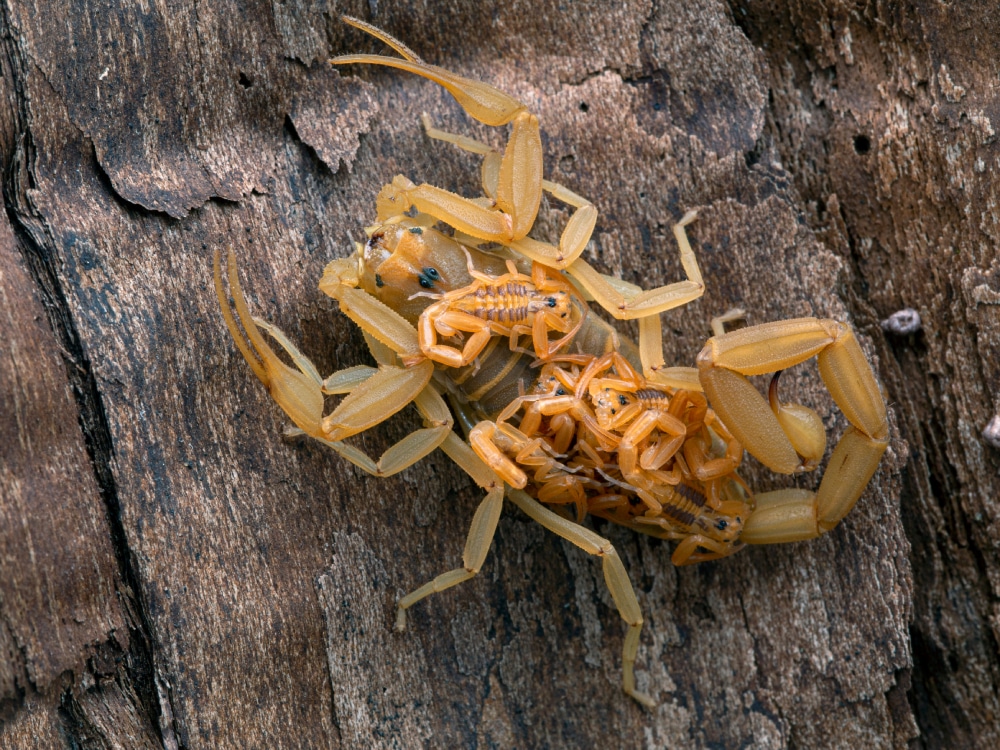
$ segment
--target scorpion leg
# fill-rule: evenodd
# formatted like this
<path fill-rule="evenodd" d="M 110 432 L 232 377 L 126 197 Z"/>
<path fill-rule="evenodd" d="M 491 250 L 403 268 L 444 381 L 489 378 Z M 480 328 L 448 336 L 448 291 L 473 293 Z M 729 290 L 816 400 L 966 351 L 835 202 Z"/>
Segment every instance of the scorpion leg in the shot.
<path fill-rule="evenodd" d="M 493 326 L 489 322 L 469 313 L 449 309 L 450 300 L 446 299 L 429 307 L 421 316 L 418 323 L 420 346 L 423 357 L 453 368 L 460 368 L 469 364 L 478 357 L 489 342 L 493 332 Z M 459 332 L 470 334 L 461 350 L 453 346 L 438 343 L 438 333 L 451 337 Z"/>
<path fill-rule="evenodd" d="M 813 538 L 831 529 L 852 509 L 872 476 L 889 441 L 885 407 L 875 376 L 850 328 L 836 321 L 805 318 L 753 326 L 710 339 L 698 358 L 700 377 L 713 408 L 739 442 L 765 465 L 779 473 L 793 473 L 807 468 L 817 457 L 808 455 L 820 443 L 815 433 L 823 424 L 803 406 L 770 405 L 745 377 L 781 370 L 817 356 L 821 375 L 834 400 L 851 424 L 835 448 L 817 493 L 795 490 L 755 495 L 757 507 L 744 527 L 742 540 L 749 543 L 785 542 Z"/>
<path fill-rule="evenodd" d="M 697 218 L 697 211 L 689 211 L 673 228 L 679 246 L 682 265 L 688 279 L 650 290 L 644 290 L 637 286 L 616 278 L 600 274 L 583 260 L 577 260 L 565 270 L 576 281 L 605 309 L 616 319 L 627 320 L 647 317 L 688 303 L 701 296 L 704 291 L 704 282 L 695 256 L 684 228 Z M 656 344 L 658 353 L 661 342 L 658 338 Z M 655 355 L 662 361 L 662 354 Z M 645 342 L 640 342 L 641 349 Z"/>
<path fill-rule="evenodd" d="M 476 455 L 471 448 L 453 433 L 449 432 L 440 446 L 445 453 L 469 474 L 480 487 L 487 490 L 487 494 L 475 512 L 463 554 L 463 566 L 442 574 L 399 600 L 397 612 L 396 631 L 403 631 L 406 626 L 406 611 L 416 603 L 431 594 L 443 591 L 475 576 L 482 567 L 494 537 L 500 514 L 504 495 L 504 484 Z"/>
<path fill-rule="evenodd" d="M 514 441 L 493 422 L 485 420 L 477 424 L 470 433 L 469 442 L 477 457 L 483 462 L 505 482 L 515 488 L 524 488 L 527 483 L 527 475 L 508 457 L 497 443 L 498 439 L 502 441 L 505 447 L 516 448 Z"/>
<path fill-rule="evenodd" d="M 624 476 L 631 482 L 643 480 L 639 471 L 639 446 L 655 429 L 670 437 L 663 450 L 665 455 L 659 457 L 660 465 L 673 456 L 683 445 L 688 430 L 682 420 L 668 413 L 656 410 L 649 410 L 641 413 L 624 432 L 618 449 L 619 465 Z M 659 468 L 643 466 L 643 469 Z"/>
<path fill-rule="evenodd" d="M 697 260 L 684 228 L 696 219 L 697 211 L 689 211 L 673 228 L 686 278 L 648 291 L 620 279 L 600 274 L 584 261 L 579 259 L 566 269 L 567 274 L 582 287 L 593 300 L 619 320 L 639 319 L 639 352 L 644 378 L 658 385 L 700 391 L 701 387 L 694 368 L 666 367 L 662 351 L 662 334 L 659 313 L 687 304 L 700 297 L 704 291 L 704 283 Z"/>
<path fill-rule="evenodd" d="M 404 59 L 374 55 L 348 55 L 332 58 L 331 64 L 378 64 L 402 69 L 436 82 L 450 92 L 471 117 L 491 127 L 512 123 L 512 131 L 502 158 L 483 143 L 432 128 L 428 118 L 422 118 L 428 135 L 485 156 L 482 173 L 484 190 L 494 205 L 490 207 L 427 184 L 418 186 L 403 177 L 397 177 L 379 197 L 379 219 L 384 219 L 414 207 L 468 235 L 484 241 L 507 244 L 524 239 L 535 222 L 544 184 L 542 176 L 542 149 L 537 117 L 527 112 L 522 103 L 485 83 L 459 76 L 421 61 L 399 41 L 367 24 L 345 16 L 344 21 L 390 44 Z M 597 210 L 590 203 L 552 182 L 553 195 L 578 207 L 563 233 L 558 247 L 528 240 L 522 251 L 548 265 L 563 268 L 578 257 L 588 242 L 596 221 Z"/>
<path fill-rule="evenodd" d="M 466 136 L 441 130 L 433 126 L 430 116 L 426 113 L 422 113 L 421 119 L 426 135 L 430 138 L 449 143 L 463 150 L 484 156 L 481 168 L 481 182 L 484 193 L 495 204 L 502 158 L 501 154 L 489 145 Z"/>
<path fill-rule="evenodd" d="M 378 216 L 382 220 L 408 211 L 412 207 L 437 219 L 468 235 L 484 241 L 508 244 L 525 236 L 534 223 L 540 202 L 542 189 L 542 150 L 537 118 L 523 111 L 514 118 L 508 145 L 499 165 L 494 208 L 463 197 L 449 191 L 426 184 L 417 185 L 403 176 L 398 176 L 380 192 L 377 201 Z"/>
<path fill-rule="evenodd" d="M 578 207 L 570 217 L 560 236 L 558 245 L 554 245 L 525 236 L 507 244 L 513 249 L 528 258 L 551 268 L 562 270 L 572 266 L 577 261 L 589 242 L 597 222 L 597 209 L 591 204 L 587 203 Z M 558 197 L 570 192 L 566 190 L 553 193 Z M 543 180 L 543 184 L 553 184 Z"/>
<path fill-rule="evenodd" d="M 747 315 L 746 311 L 740 308 L 733 308 L 723 314 L 712 318 L 710 324 L 713 334 L 717 336 L 725 335 L 727 331 L 727 324 L 742 322 L 745 326 Z"/>
<path fill-rule="evenodd" d="M 561 234 L 558 246 L 526 237 L 510 242 L 509 246 L 528 258 L 550 268 L 564 269 L 574 262 L 582 253 L 589 241 L 596 224 L 597 211 L 591 202 L 560 184 L 542 179 L 541 188 L 557 199 L 576 209 Z M 502 159 L 500 153 L 488 145 L 462 135 L 454 134 L 434 128 L 429 117 L 426 113 L 420 117 L 428 137 L 450 143 L 464 150 L 484 156 L 481 170 L 483 191 L 492 201 L 496 202 L 501 171 Z"/>
<path fill-rule="evenodd" d="M 581 548 L 587 553 L 601 558 L 605 580 L 619 613 L 628 626 L 623 646 L 623 689 L 631 697 L 644 706 L 652 708 L 655 704 L 652 697 L 637 690 L 635 684 L 634 664 L 636 659 L 643 619 L 635 592 L 627 573 L 615 549 L 608 540 L 544 507 L 521 490 L 511 489 L 506 495 L 531 518 L 554 533 Z"/>
<path fill-rule="evenodd" d="M 590 201 L 559 184 L 543 179 L 541 184 L 543 190 L 562 202 L 576 209 L 562 232 L 558 246 L 525 237 L 509 245 L 525 256 L 550 268 L 563 269 L 576 260 L 586 247 L 596 224 L 597 210 Z M 496 200 L 502 158 L 500 153 L 488 145 L 465 136 L 444 131 L 434 127 L 428 115 L 423 113 L 421 120 L 428 137 L 450 143 L 463 150 L 484 156 L 481 170 L 483 191 L 492 201 Z"/>
<path fill-rule="evenodd" d="M 671 562 L 678 567 L 691 564 L 724 558 L 742 549 L 743 545 L 717 541 L 703 535 L 695 534 L 686 537 L 679 543 L 671 557 Z"/>

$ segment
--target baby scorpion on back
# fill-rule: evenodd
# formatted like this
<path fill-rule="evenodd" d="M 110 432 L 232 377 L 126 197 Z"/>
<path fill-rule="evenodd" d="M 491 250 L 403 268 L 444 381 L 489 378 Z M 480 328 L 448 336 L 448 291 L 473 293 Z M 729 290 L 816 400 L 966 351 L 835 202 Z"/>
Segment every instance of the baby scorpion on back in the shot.
<path fill-rule="evenodd" d="M 376 201 L 378 225 L 353 257 L 331 261 L 319 285 L 361 329 L 379 367 L 350 367 L 324 379 L 283 333 L 249 313 L 231 253 L 227 273 L 232 304 L 226 295 L 219 253 L 215 258 L 215 287 L 226 325 L 247 362 L 297 428 L 371 474 L 388 477 L 440 447 L 487 492 L 472 518 L 461 566 L 437 576 L 398 601 L 397 629 L 405 628 L 407 610 L 421 599 L 471 578 L 483 567 L 505 497 L 546 528 L 601 559 L 607 585 L 627 628 L 623 646 L 623 690 L 648 707 L 654 699 L 637 689 L 634 670 L 643 618 L 628 576 L 611 542 L 577 523 L 589 513 L 644 533 L 679 542 L 672 559 L 679 565 L 726 556 L 745 545 L 806 540 L 831 530 L 856 504 L 889 443 L 885 407 L 875 376 L 850 328 L 841 322 L 808 318 L 773 322 L 713 336 L 696 359 L 697 368 L 664 366 L 658 314 L 699 298 L 705 285 L 684 229 L 697 215 L 690 210 L 674 227 L 686 279 L 650 291 L 597 272 L 581 258 L 598 218 L 591 202 L 542 177 L 542 147 L 537 118 L 520 102 L 490 86 L 425 63 L 399 41 L 360 20 L 344 20 L 383 41 L 402 56 L 350 55 L 333 59 L 332 64 L 382 64 L 416 73 L 445 87 L 472 117 L 490 126 L 513 125 L 504 154 L 474 140 L 436 130 L 424 117 L 426 134 L 482 156 L 483 198 L 470 199 L 398 176 L 381 190 Z M 793 473 L 813 468 L 825 451 L 825 432 L 817 414 L 802 405 L 781 403 L 774 386 L 768 403 L 746 377 L 781 371 L 814 357 L 832 397 L 851 425 L 837 443 L 819 489 L 751 493 L 736 473 L 745 449 L 775 472 Z M 346 441 L 413 403 L 425 424 L 374 460 Z M 555 246 L 530 237 L 543 190 L 575 209 Z M 595 301 L 615 318 L 639 321 L 638 348 L 588 311 L 586 299 Z M 324 396 L 347 394 L 332 412 L 324 416 Z M 260 332 L 265 330 L 293 362 L 287 365 Z M 434 230 L 435 223 L 452 228 L 454 238 Z M 467 439 L 452 430 L 457 420 Z"/>
<path fill-rule="evenodd" d="M 741 549 L 740 533 L 750 510 L 747 487 L 736 473 L 744 449 L 715 417 L 701 393 L 650 386 L 617 351 L 603 356 L 583 355 L 558 356 L 542 368 L 534 393 L 518 398 L 493 421 L 482 421 L 469 436 L 476 453 L 513 488 L 530 487 L 529 494 L 549 505 L 575 505 L 577 524 L 589 513 L 659 538 L 681 540 L 671 559 L 678 566 L 726 556 Z M 514 416 L 521 416 L 517 428 L 507 422 Z M 571 371 L 560 366 L 566 363 L 574 365 Z"/>
<path fill-rule="evenodd" d="M 468 274 L 474 281 L 467 287 L 437 294 L 422 292 L 414 294 L 438 299 L 421 314 L 418 325 L 419 342 L 422 356 L 449 367 L 460 368 L 473 362 L 494 335 L 508 335 L 511 351 L 519 351 L 518 342 L 522 334 L 530 334 L 535 356 L 546 360 L 571 340 L 583 324 L 586 314 L 586 305 L 573 305 L 574 290 L 567 282 L 551 275 L 543 265 L 533 262 L 531 277 L 520 272 L 512 260 L 507 260 L 507 275 L 494 277 L 476 270 L 466 249 Z M 470 334 L 461 350 L 454 346 L 438 343 L 438 335 L 453 338 L 462 334 Z M 565 333 L 561 339 L 550 341 L 549 331 Z M 402 359 L 405 365 L 417 364 L 421 357 Z"/>

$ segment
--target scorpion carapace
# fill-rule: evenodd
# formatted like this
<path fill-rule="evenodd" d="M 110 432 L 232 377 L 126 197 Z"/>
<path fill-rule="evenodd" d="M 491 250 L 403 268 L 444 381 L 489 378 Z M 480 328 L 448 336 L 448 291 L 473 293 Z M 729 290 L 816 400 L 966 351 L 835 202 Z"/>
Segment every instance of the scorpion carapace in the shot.
<path fill-rule="evenodd" d="M 579 523 L 589 514 L 677 543 L 672 559 L 679 565 L 726 556 L 746 545 L 810 539 L 833 528 L 857 502 L 889 442 L 885 408 L 875 376 L 849 326 L 835 321 L 804 318 L 754 326 L 710 338 L 693 368 L 664 366 L 659 313 L 699 298 L 705 286 L 685 229 L 697 215 L 689 210 L 674 227 L 686 280 L 648 291 L 597 272 L 581 257 L 598 218 L 593 203 L 542 177 L 543 152 L 537 119 L 523 104 L 492 87 L 424 63 L 402 43 L 362 21 L 344 19 L 393 47 L 401 58 L 354 54 L 333 59 L 334 64 L 372 63 L 408 70 L 446 87 L 472 117 L 488 125 L 512 124 L 511 134 L 503 154 L 472 139 L 436 130 L 424 116 L 426 135 L 481 155 L 483 197 L 468 198 L 399 176 L 377 194 L 377 224 L 351 257 L 330 262 L 319 285 L 362 330 L 379 367 L 350 367 L 325 378 L 282 332 L 251 315 L 241 290 L 232 255 L 228 258 L 229 301 L 217 252 L 214 282 L 226 324 L 244 358 L 300 432 L 323 442 L 365 471 L 382 477 L 401 471 L 439 447 L 487 491 L 472 520 L 461 564 L 399 600 L 396 628 L 405 628 L 407 610 L 423 598 L 473 577 L 484 563 L 506 497 L 541 525 L 601 559 L 607 584 L 627 628 L 623 646 L 623 690 L 640 703 L 653 706 L 653 698 L 637 689 L 634 668 L 643 619 L 634 590 L 613 545 Z M 817 415 L 805 406 L 782 403 L 774 379 L 768 401 L 749 383 L 748 376 L 779 372 L 816 356 L 828 390 L 850 424 L 838 442 L 818 490 L 750 491 L 737 473 L 745 449 L 775 472 L 794 473 L 814 468 L 824 451 L 826 433 Z M 420 412 L 425 426 L 403 438 L 375 460 L 347 441 L 411 404 Z M 544 191 L 575 210 L 555 245 L 529 237 Z M 616 318 L 638 320 L 638 348 L 587 309 L 592 299 Z M 347 394 L 330 414 L 323 415 L 324 396 Z M 260 332 L 266 332 L 292 361 L 289 366 Z"/>

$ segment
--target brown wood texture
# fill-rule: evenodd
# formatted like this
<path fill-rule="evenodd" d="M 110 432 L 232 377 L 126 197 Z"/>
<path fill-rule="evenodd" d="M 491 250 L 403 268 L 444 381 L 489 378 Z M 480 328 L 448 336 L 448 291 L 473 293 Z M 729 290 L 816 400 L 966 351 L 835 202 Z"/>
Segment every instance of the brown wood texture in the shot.
<path fill-rule="evenodd" d="M 0 747 L 174 748 L 387 747 L 994 747 L 1000 744 L 1000 451 L 982 433 L 1000 409 L 1000 225 L 997 213 L 1000 20 L 992 3 L 882 2 L 520 2 L 170 3 L 10 0 L 0 7 L 0 146 L 6 214 L 0 222 L 0 669 Z M 726 561 L 674 569 L 669 545 L 598 523 L 622 555 L 646 618 L 637 665 L 638 684 L 659 702 L 646 712 L 619 691 L 623 630 L 596 562 L 507 506 L 482 575 L 413 608 L 407 633 L 391 632 L 396 598 L 458 563 L 480 491 L 440 452 L 392 479 L 370 478 L 319 444 L 283 441 L 286 419 L 251 373 L 226 333 L 210 282 L 213 249 L 234 249 L 252 310 L 282 328 L 324 372 L 371 361 L 359 332 L 315 286 L 326 262 L 347 255 L 373 218 L 375 193 L 397 173 L 471 195 L 478 191 L 477 159 L 424 137 L 418 118 L 426 110 L 440 127 L 502 144 L 504 134 L 472 123 L 437 86 L 394 70 L 326 67 L 328 55 L 384 49 L 336 19 L 346 11 L 394 33 L 426 59 L 519 96 L 542 120 L 547 174 L 594 201 L 601 212 L 588 259 L 647 288 L 682 277 L 670 226 L 692 207 L 701 212 L 689 231 L 709 288 L 700 301 L 664 316 L 667 361 L 692 364 L 714 316 L 740 305 L 753 323 L 812 314 L 851 322 L 872 359 L 892 408 L 890 449 L 866 494 L 837 530 L 812 543 L 749 549 Z M 816 408 L 834 434 L 845 426 L 812 366 L 787 372 L 782 387 Z M 406 415 L 363 436 L 364 449 L 376 455 L 417 424 Z M 924 327 L 909 336 L 884 331 L 879 323 L 901 308 L 917 309 Z M 569 213 L 546 201 L 534 236 L 554 239 Z M 758 489 L 818 482 L 818 477 L 777 478 L 749 463 L 747 478 Z"/>

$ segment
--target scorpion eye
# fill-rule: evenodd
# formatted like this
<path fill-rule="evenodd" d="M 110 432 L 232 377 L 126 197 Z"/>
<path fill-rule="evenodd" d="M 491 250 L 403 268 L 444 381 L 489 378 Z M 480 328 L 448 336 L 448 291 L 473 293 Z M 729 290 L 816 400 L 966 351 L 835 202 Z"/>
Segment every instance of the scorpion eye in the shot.
<path fill-rule="evenodd" d="M 410 233 L 417 235 L 421 235 L 423 233 L 423 229 L 421 227 L 417 226 L 418 227 L 413 227 L 409 229 Z"/>
<path fill-rule="evenodd" d="M 728 527 L 728 523 L 725 519 L 720 519 L 716 525 L 717 530 L 722 531 L 726 530 Z"/>
<path fill-rule="evenodd" d="M 627 405 L 627 400 L 625 396 L 623 395 L 619 395 L 619 403 L 622 407 Z"/>
<path fill-rule="evenodd" d="M 556 394 L 562 396 L 562 395 L 566 395 L 566 391 L 561 387 L 557 389 Z"/>
<path fill-rule="evenodd" d="M 384 282 L 382 278 L 379 274 L 375 274 L 375 281 L 376 287 L 380 288 L 384 286 Z"/>
<path fill-rule="evenodd" d="M 439 272 L 434 267 L 423 268 L 423 273 L 430 279 L 433 281 L 439 280 L 440 276 Z"/>
<path fill-rule="evenodd" d="M 547 299 L 547 303 L 550 308 L 552 308 L 556 307 L 557 303 L 555 298 L 554 297 L 550 297 Z"/>
<path fill-rule="evenodd" d="M 432 281 L 425 276 L 421 274 L 418 278 L 420 286 L 425 289 L 434 287 Z"/>

